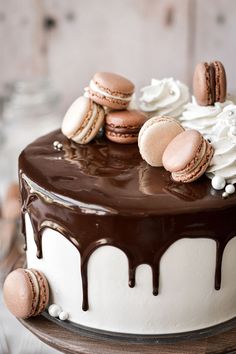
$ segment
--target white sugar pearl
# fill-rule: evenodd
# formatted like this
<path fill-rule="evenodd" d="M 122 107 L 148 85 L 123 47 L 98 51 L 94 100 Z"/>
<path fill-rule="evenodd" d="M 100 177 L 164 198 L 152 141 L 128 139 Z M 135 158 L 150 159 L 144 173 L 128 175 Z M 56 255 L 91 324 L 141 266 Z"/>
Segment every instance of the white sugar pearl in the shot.
<path fill-rule="evenodd" d="M 54 317 L 58 317 L 59 315 L 62 311 L 61 307 L 59 305 L 53 304 L 51 305 L 50 305 L 48 309 L 48 314 L 49 312 L 50 316 Z"/>
<path fill-rule="evenodd" d="M 225 188 L 225 192 L 229 194 L 231 194 L 235 193 L 235 186 L 232 184 L 228 184 Z"/>
<path fill-rule="evenodd" d="M 62 311 L 59 315 L 59 319 L 63 321 L 67 320 L 69 317 L 69 316 L 68 312 Z"/>
<path fill-rule="evenodd" d="M 64 146 L 60 143 L 58 143 L 57 148 L 57 149 L 61 150 L 63 147 Z"/>
<path fill-rule="evenodd" d="M 227 198 L 228 197 L 228 193 L 227 192 L 223 192 L 222 195 L 223 198 Z"/>
<path fill-rule="evenodd" d="M 58 141 L 54 141 L 53 144 L 54 147 L 58 147 L 56 146 L 60 143 Z"/>
<path fill-rule="evenodd" d="M 224 188 L 226 183 L 225 179 L 223 177 L 219 176 L 214 176 L 211 182 L 213 188 L 217 190 L 220 190 Z"/>

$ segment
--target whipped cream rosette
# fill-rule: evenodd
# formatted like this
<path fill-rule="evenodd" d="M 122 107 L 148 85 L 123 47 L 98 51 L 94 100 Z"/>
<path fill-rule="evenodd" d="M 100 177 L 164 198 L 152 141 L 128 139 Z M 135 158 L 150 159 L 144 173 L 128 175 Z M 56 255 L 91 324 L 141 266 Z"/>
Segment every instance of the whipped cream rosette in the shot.
<path fill-rule="evenodd" d="M 185 105 L 185 110 L 182 115 L 179 119 L 184 128 L 189 129 L 196 129 L 207 138 L 211 138 L 214 133 L 214 128 L 217 123 L 219 114 L 221 114 L 226 106 L 230 105 L 233 103 L 228 100 L 223 103 L 217 102 L 211 106 L 202 106 L 198 105 L 194 96 L 193 95 L 192 101 Z"/>
<path fill-rule="evenodd" d="M 231 104 L 226 106 L 217 118 L 217 122 L 212 132 L 212 144 L 215 150 L 215 153 L 211 162 L 210 166 L 207 171 L 207 175 L 211 178 L 215 176 L 220 176 L 224 178 L 228 183 L 236 183 L 236 105 Z"/>
<path fill-rule="evenodd" d="M 181 82 L 172 78 L 166 78 L 162 80 L 151 79 L 151 85 L 146 86 L 141 89 L 142 95 L 140 99 L 140 109 L 145 112 L 149 113 L 150 116 L 159 115 L 169 115 L 173 117 L 179 117 L 182 113 L 184 109 L 185 104 L 189 101 L 190 96 L 188 87 Z"/>

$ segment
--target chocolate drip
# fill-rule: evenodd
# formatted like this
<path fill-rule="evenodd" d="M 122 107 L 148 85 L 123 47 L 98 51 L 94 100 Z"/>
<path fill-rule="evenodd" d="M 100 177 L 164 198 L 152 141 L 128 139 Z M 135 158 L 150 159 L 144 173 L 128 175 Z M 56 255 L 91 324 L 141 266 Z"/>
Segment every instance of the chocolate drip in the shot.
<path fill-rule="evenodd" d="M 113 246 L 121 250 L 126 254 L 128 261 L 129 286 L 134 288 L 136 268 L 142 264 L 147 264 L 151 267 L 153 276 L 153 295 L 158 295 L 159 287 L 159 271 L 161 257 L 173 243 L 183 238 L 208 238 L 216 241 L 215 289 L 220 290 L 222 257 L 226 245 L 236 234 L 236 198 L 222 199 L 220 194 L 212 197 L 208 178 L 203 178 L 195 183 L 184 185 L 171 181 L 169 174 L 161 168 L 151 168 L 140 157 L 137 146 L 126 145 L 122 146 L 101 139 L 85 146 L 75 145 L 57 131 L 39 139 L 24 150 L 20 157 L 20 175 L 22 199 L 22 215 L 28 212 L 32 224 L 37 251 L 37 257 L 43 257 L 42 244 L 43 230 L 48 227 L 57 230 L 73 244 L 81 254 L 81 272 L 83 292 L 82 307 L 85 312 L 89 306 L 87 268 L 90 257 L 97 248 L 107 245 Z M 54 139 L 63 143 L 63 151 L 55 151 L 52 146 Z M 23 219 L 23 231 L 25 234 L 24 217 Z M 214 278 L 211 285 L 214 286 Z"/>

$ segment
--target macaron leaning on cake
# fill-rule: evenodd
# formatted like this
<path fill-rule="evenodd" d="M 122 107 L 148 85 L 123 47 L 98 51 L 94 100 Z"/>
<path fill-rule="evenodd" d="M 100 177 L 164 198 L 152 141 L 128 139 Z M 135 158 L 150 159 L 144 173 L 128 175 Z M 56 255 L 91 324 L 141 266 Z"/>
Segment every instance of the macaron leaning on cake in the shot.
<path fill-rule="evenodd" d="M 127 108 L 132 98 L 134 91 L 134 85 L 131 81 L 120 75 L 112 73 L 106 72 L 97 72 L 93 77 L 89 84 L 89 87 L 85 89 L 86 95 L 92 99 L 95 102 L 101 105 L 108 107 L 112 109 L 121 110 Z"/>
<path fill-rule="evenodd" d="M 10 273 L 7 277 L 4 283 L 3 292 L 4 300 L 6 305 L 12 314 L 18 318 L 22 318 L 23 319 L 38 315 L 43 312 L 46 308 L 48 304 L 49 300 L 49 286 L 46 278 L 43 273 L 37 270 L 33 269 L 25 269 L 19 268 Z"/>
<path fill-rule="evenodd" d="M 81 144 L 85 144 L 92 140 L 97 134 L 104 121 L 105 112 L 102 106 L 94 102 L 89 98 L 82 96 L 74 101 L 67 111 L 63 120 L 61 129 L 63 134 L 69 138 L 77 143 Z"/>
<path fill-rule="evenodd" d="M 195 69 L 193 80 L 193 92 L 198 104 L 203 106 L 212 105 L 216 102 L 220 102 L 222 103 L 225 101 L 227 93 L 227 83 L 225 70 L 223 64 L 219 61 L 215 61 L 210 63 L 204 62 L 198 64 Z"/>
<path fill-rule="evenodd" d="M 145 122 L 146 122 L 147 118 L 145 114 L 137 110 L 121 110 L 117 111 L 112 111 L 107 114 L 105 121 L 105 134 L 108 139 L 114 142 L 118 143 L 127 144 L 136 143 L 138 140 L 138 135 L 141 128 Z"/>
<path fill-rule="evenodd" d="M 166 170 L 170 172 L 172 177 L 174 181 L 186 183 L 195 181 L 204 174 L 206 170 L 210 163 L 214 153 L 214 149 L 210 143 L 196 130 L 186 130 L 180 134 L 175 137 L 168 145 L 165 150 L 163 154 L 163 165 Z"/>
<path fill-rule="evenodd" d="M 150 119 L 144 124 L 139 133 L 138 142 L 139 150 L 142 157 L 149 165 L 154 166 L 162 166 L 162 156 L 165 149 L 171 140 L 177 135 L 184 131 L 184 129 L 179 122 L 175 119 L 171 117 L 163 116 L 157 116 Z"/>

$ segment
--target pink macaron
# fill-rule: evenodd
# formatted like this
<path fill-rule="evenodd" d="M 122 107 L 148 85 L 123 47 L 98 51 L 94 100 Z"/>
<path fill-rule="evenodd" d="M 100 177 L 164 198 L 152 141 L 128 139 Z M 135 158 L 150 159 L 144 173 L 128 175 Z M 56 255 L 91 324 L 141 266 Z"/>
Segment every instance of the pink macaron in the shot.
<path fill-rule="evenodd" d="M 33 269 L 25 269 L 19 268 L 10 273 L 7 277 L 4 283 L 3 291 L 4 299 L 6 305 L 12 314 L 18 318 L 27 318 L 38 315 L 43 312 L 46 308 L 48 304 L 49 300 L 49 286 L 46 278 L 43 273 L 37 270 Z"/>
<path fill-rule="evenodd" d="M 214 153 L 214 150 L 211 144 L 209 144 L 199 132 L 195 130 L 186 130 L 180 134 L 175 137 L 168 145 L 165 150 L 162 159 L 164 168 L 171 173 L 171 175 L 174 181 L 188 183 L 196 180 L 204 174 L 206 170 L 209 165 Z"/>
<path fill-rule="evenodd" d="M 110 107 L 108 108 L 119 110 L 126 109 L 131 101 L 134 90 L 134 85 L 131 81 L 120 75 L 112 73 L 106 72 L 97 72 L 93 77 L 89 84 L 89 86 L 86 90 L 89 97 L 95 102 L 103 106 Z"/>

